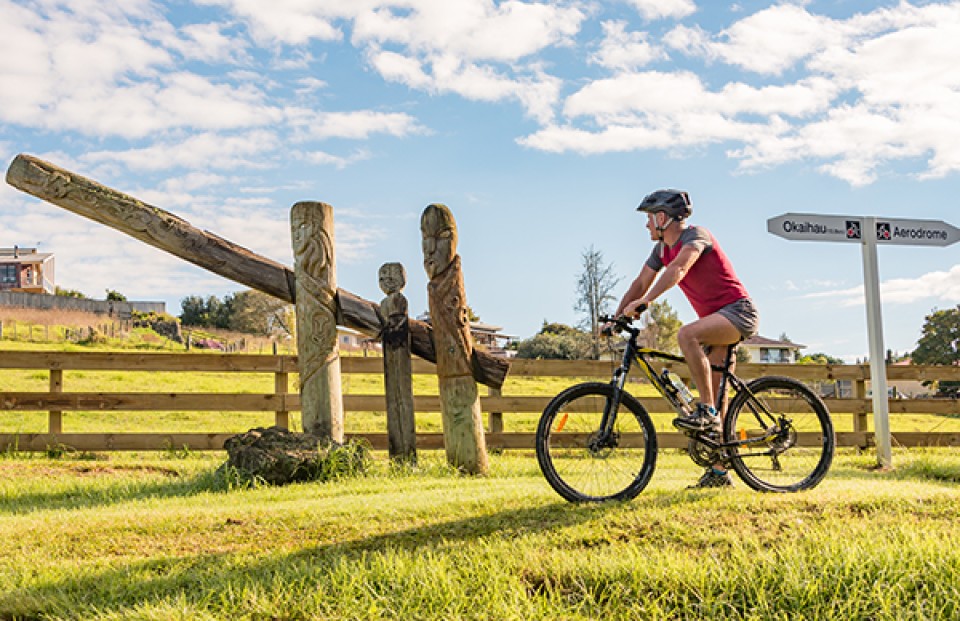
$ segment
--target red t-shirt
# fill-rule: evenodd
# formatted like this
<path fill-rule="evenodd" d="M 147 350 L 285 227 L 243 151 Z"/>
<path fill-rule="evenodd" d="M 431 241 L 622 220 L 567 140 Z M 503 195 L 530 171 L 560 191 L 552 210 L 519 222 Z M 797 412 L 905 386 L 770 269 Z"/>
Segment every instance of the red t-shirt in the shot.
<path fill-rule="evenodd" d="M 701 250 L 701 254 L 678 284 L 699 317 L 710 315 L 727 305 L 749 296 L 745 288 L 736 275 L 731 263 L 711 233 L 703 227 L 689 226 L 684 229 L 677 243 L 671 247 L 660 241 L 654 248 L 645 264 L 657 271 L 670 264 L 677 256 L 684 246 L 690 245 Z"/>

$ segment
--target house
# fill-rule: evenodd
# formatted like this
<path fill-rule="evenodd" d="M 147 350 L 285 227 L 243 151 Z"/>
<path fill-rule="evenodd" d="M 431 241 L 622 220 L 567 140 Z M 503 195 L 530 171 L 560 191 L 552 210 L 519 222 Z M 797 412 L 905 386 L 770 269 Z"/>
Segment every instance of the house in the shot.
<path fill-rule="evenodd" d="M 775 340 L 757 335 L 744 340 L 740 344 L 739 349 L 748 353 L 750 363 L 796 363 L 801 356 L 799 351 L 807 346 L 787 341 Z"/>
<path fill-rule="evenodd" d="M 0 291 L 53 294 L 55 290 L 54 269 L 54 257 L 52 253 L 39 253 L 36 248 L 22 248 L 15 246 L 11 248 L 0 248 Z"/>
<path fill-rule="evenodd" d="M 474 344 L 485 350 L 490 354 L 507 357 L 515 356 L 515 352 L 505 349 L 508 344 L 516 339 L 517 337 L 501 333 L 502 327 L 479 322 L 470 322 L 470 330 L 474 340 Z M 415 318 L 430 324 L 430 317 L 429 312 L 425 312 Z"/>
<path fill-rule="evenodd" d="M 889 396 L 893 398 L 912 398 L 931 397 L 935 395 L 935 390 L 930 386 L 924 386 L 921 380 L 893 380 L 888 378 L 887 382 L 888 386 Z M 892 363 L 892 366 L 908 366 L 913 363 L 909 358 Z"/>
<path fill-rule="evenodd" d="M 378 354 L 382 351 L 381 345 L 378 341 L 350 328 L 338 326 L 337 331 L 338 347 L 341 353 L 354 354 L 361 353 L 365 356 L 370 352 L 374 352 Z"/>

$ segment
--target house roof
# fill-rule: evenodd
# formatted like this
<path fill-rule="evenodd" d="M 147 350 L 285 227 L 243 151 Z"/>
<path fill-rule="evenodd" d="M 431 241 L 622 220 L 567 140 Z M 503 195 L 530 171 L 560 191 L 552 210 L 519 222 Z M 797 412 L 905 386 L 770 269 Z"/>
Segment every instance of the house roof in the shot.
<path fill-rule="evenodd" d="M 15 246 L 13 247 L 0 247 L 0 262 L 5 263 L 39 263 L 54 255 L 51 253 L 39 253 L 35 247 L 25 247 Z"/>
<path fill-rule="evenodd" d="M 759 335 L 755 335 L 744 340 L 741 344 L 750 345 L 754 345 L 764 347 L 769 347 L 792 348 L 799 349 L 806 348 L 806 346 L 801 344 L 795 343 L 788 341 L 777 340 L 764 337 Z"/>
<path fill-rule="evenodd" d="M 19 264 L 26 263 L 42 263 L 54 255 L 51 253 L 28 253 L 20 252 L 18 256 L 15 257 L 12 252 L 10 254 L 0 253 L 0 263 L 8 264 L 13 263 Z"/>

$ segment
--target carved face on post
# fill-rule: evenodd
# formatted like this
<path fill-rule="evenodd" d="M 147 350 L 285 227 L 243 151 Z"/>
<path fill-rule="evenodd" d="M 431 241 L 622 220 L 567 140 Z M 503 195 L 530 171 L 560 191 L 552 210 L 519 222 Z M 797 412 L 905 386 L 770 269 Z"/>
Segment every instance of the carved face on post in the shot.
<path fill-rule="evenodd" d="M 428 276 L 432 278 L 441 273 L 449 266 L 456 254 L 457 248 L 457 233 L 455 221 L 451 212 L 445 205 L 434 204 L 427 207 L 422 214 L 421 222 L 422 244 L 424 259 L 424 267 Z"/>
<path fill-rule="evenodd" d="M 401 263 L 385 263 L 380 267 L 379 274 L 379 285 L 384 294 L 388 295 L 402 290 L 406 283 L 406 278 L 405 269 Z"/>

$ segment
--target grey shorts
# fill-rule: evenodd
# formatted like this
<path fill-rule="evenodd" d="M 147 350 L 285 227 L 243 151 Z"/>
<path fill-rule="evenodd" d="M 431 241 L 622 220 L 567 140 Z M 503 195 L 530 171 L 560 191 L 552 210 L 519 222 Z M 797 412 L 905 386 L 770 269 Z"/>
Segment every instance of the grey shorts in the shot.
<path fill-rule="evenodd" d="M 716 312 L 730 321 L 740 333 L 743 339 L 745 339 L 758 333 L 759 316 L 755 306 L 750 298 L 742 298 L 734 302 L 723 307 Z"/>

